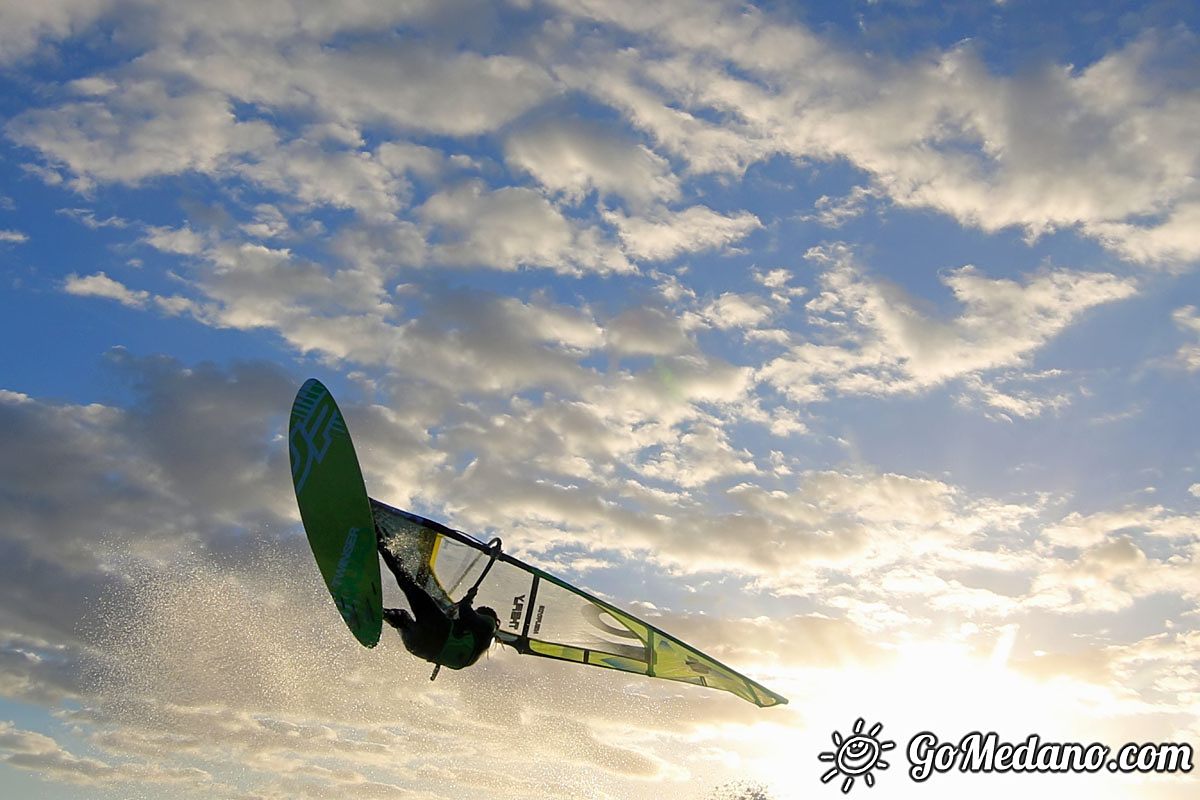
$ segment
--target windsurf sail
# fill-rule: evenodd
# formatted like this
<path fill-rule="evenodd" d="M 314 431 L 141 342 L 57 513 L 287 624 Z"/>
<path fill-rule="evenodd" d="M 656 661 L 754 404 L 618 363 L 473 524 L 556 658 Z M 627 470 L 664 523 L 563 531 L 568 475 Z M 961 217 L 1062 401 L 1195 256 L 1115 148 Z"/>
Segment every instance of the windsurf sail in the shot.
<path fill-rule="evenodd" d="M 381 541 L 397 555 L 415 580 L 446 608 L 463 598 L 471 588 L 476 588 L 475 607 L 490 606 L 501 618 L 497 638 L 521 653 L 629 672 L 728 691 L 762 708 L 787 703 L 787 699 L 653 626 L 568 583 L 502 552 L 458 530 L 370 499 Z"/>

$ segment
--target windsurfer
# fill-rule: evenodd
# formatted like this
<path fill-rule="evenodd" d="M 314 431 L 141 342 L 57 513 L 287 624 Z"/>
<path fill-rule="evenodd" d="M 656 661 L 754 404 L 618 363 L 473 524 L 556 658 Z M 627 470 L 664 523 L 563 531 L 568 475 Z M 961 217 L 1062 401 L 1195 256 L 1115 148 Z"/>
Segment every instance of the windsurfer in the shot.
<path fill-rule="evenodd" d="M 406 597 L 411 610 L 384 608 L 383 619 L 398 631 L 407 649 L 414 655 L 440 666 L 459 669 L 474 665 L 493 642 L 499 623 L 496 612 L 488 607 L 471 608 L 477 591 L 473 586 L 463 598 L 446 610 L 405 571 L 399 560 L 385 544 L 385 537 L 381 531 L 377 537 L 379 552 Z"/>

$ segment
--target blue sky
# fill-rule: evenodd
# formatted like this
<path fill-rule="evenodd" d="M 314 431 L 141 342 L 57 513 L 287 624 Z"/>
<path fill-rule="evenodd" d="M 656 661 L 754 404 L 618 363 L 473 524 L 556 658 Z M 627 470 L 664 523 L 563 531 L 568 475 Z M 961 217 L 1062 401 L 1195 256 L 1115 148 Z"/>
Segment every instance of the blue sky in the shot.
<path fill-rule="evenodd" d="M 940 776 L 918 785 L 906 775 L 903 744 L 923 729 L 953 741 L 976 729 L 1059 741 L 1199 742 L 1200 433 L 1194 410 L 1200 379 L 1198 15 L 1192 3 L 864 2 L 755 6 L 715 2 L 326 3 L 280 0 L 255 4 L 53 0 L 0 4 L 0 332 L 0 472 L 0 784 L 6 797 L 467 797 L 708 798 L 837 796 L 816 756 L 862 715 L 901 744 L 871 796 L 950 797 L 1072 790 L 1107 798 L 1192 796 L 1192 776 Z M 479 535 L 633 610 L 792 699 L 765 711 L 718 693 L 526 659 L 498 648 L 482 665 L 432 683 L 394 637 L 367 652 L 343 630 L 310 560 L 290 488 L 282 427 L 295 390 L 310 375 L 327 382 L 344 407 L 373 496 Z"/>

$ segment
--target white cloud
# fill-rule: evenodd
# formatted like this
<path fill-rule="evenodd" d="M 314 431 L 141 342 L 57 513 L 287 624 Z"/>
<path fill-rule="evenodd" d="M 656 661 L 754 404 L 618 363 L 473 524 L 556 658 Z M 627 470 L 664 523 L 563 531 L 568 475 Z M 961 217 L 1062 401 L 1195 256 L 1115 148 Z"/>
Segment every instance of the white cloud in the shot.
<path fill-rule="evenodd" d="M 1200 258 L 1200 238 L 1194 233 L 1200 226 L 1200 202 L 1187 202 L 1176 205 L 1161 222 L 1142 223 L 1101 221 L 1087 224 L 1084 229 L 1110 247 L 1134 261 L 1152 264 L 1163 264 L 1173 268 L 1185 269 Z"/>
<path fill-rule="evenodd" d="M 178 294 L 167 296 L 153 295 L 145 290 L 135 290 L 112 278 L 103 272 L 81 277 L 73 273 L 63 282 L 63 290 L 69 294 L 85 297 L 99 297 L 114 300 L 129 308 L 143 309 L 151 305 L 166 314 L 172 316 L 183 314 L 197 316 L 201 314 L 199 306 L 193 301 Z"/>
<path fill-rule="evenodd" d="M 176 229 L 150 226 L 144 239 L 147 244 L 163 252 L 181 255 L 197 255 L 204 251 L 207 241 L 207 237 L 187 227 Z"/>
<path fill-rule="evenodd" d="M 682 320 L 666 308 L 650 306 L 639 306 L 624 310 L 609 320 L 605 326 L 605 335 L 608 346 L 617 354 L 661 356 L 673 355 L 692 349 Z"/>
<path fill-rule="evenodd" d="M 302 36 L 285 48 L 263 47 L 261 40 L 226 37 L 162 47 L 145 60 L 144 67 L 187 74 L 199 84 L 240 101 L 296 111 L 355 130 L 381 123 L 399 131 L 415 131 L 466 137 L 493 131 L 556 93 L 555 81 L 541 66 L 516 56 L 443 51 L 416 44 L 400 46 L 386 36 L 366 37 L 358 46 L 335 48 Z"/>
<path fill-rule="evenodd" d="M 1078 512 L 1072 512 L 1058 522 L 1044 529 L 1044 534 L 1050 542 L 1060 546 L 1083 549 L 1096 546 L 1124 534 L 1137 533 L 1143 535 L 1184 541 L 1200 535 L 1200 520 L 1188 516 L 1167 514 L 1163 506 L 1135 507 L 1084 515 Z"/>
<path fill-rule="evenodd" d="M 546 121 L 510 136 L 505 144 L 505 157 L 510 166 L 529 173 L 550 192 L 563 194 L 570 203 L 580 203 L 590 192 L 597 191 L 601 200 L 612 194 L 638 207 L 677 199 L 680 193 L 679 179 L 670 172 L 670 166 L 666 160 L 601 123 L 577 119 Z"/>
<path fill-rule="evenodd" d="M 829 330 L 837 345 L 803 342 L 763 368 L 763 377 L 794 398 L 819 399 L 828 391 L 875 394 L 914 391 L 957 378 L 1025 364 L 1030 356 L 1091 307 L 1133 296 L 1136 283 L 1110 274 L 1067 270 L 1043 271 L 1019 281 L 987 277 L 972 266 L 964 266 L 941 276 L 962 308 L 958 315 L 945 321 L 929 315 L 899 287 L 874 280 L 863 273 L 843 247 L 810 250 L 809 259 L 828 266 L 820 279 L 823 290 L 806 305 L 810 315 Z M 992 392 L 989 402 L 1010 406 L 1007 411 L 1030 411 L 1028 399 L 1020 407 Z"/>
<path fill-rule="evenodd" d="M 106 228 L 126 228 L 129 223 L 124 219 L 114 216 L 103 219 L 98 219 L 94 210 L 83 208 L 65 208 L 58 209 L 57 213 L 70 217 L 90 229 L 95 230 Z"/>
<path fill-rule="evenodd" d="M 1090 613 L 1119 610 L 1130 606 L 1137 597 L 1150 592 L 1143 592 L 1139 586 L 1139 574 L 1144 571 L 1149 563 L 1145 553 L 1127 536 L 1116 536 L 1085 550 L 1073 562 L 1060 564 L 1048 570 L 1036 579 L 1033 586 L 1034 594 L 1066 590 L 1070 596 L 1070 602 L 1061 605 L 1058 610 Z"/>
<path fill-rule="evenodd" d="M 251 237 L 262 239 L 269 239 L 286 237 L 292 234 L 291 225 L 284 213 L 276 206 L 266 203 L 261 203 L 254 208 L 254 221 L 241 224 L 241 230 Z"/>
<path fill-rule="evenodd" d="M 969 393 L 962 400 L 963 404 L 970 405 L 977 401 L 982 403 L 991 418 L 1010 422 L 1015 418 L 1035 418 L 1050 412 L 1056 412 L 1067 407 L 1073 400 L 1071 393 L 1059 392 L 1039 392 L 1028 389 L 1006 390 L 1002 387 L 1007 379 L 992 382 L 982 380 L 977 374 L 963 377 L 963 384 Z M 1046 375 L 1020 374 L 1018 380 L 1031 383 L 1038 379 L 1057 376 L 1057 371 Z"/>
<path fill-rule="evenodd" d="M 870 201 L 880 196 L 880 191 L 860 186 L 854 186 L 846 196 L 838 198 L 823 195 L 814 202 L 814 213 L 802 216 L 803 220 L 815 220 L 825 227 L 838 228 L 842 226 L 848 221 L 864 214 Z"/>
<path fill-rule="evenodd" d="M 548 201 L 533 190 L 521 187 L 508 187 L 490 192 L 479 182 L 472 182 L 437 193 L 415 211 L 420 219 L 433 227 L 433 256 L 441 262 L 466 266 L 482 265 L 500 270 L 514 270 L 524 266 L 541 267 L 564 273 L 578 273 L 582 271 L 629 272 L 634 268 L 616 249 L 606 244 L 596 229 L 583 227 L 564 216 Z"/>
<path fill-rule="evenodd" d="M 275 369 L 241 364 L 230 372 L 117 354 L 114 361 L 140 396 L 133 408 L 53 406 L 25 396 L 0 405 L 0 428 L 14 458 L 4 480 L 15 491 L 0 507 L 7 542 L 100 580 L 100 586 L 49 580 L 45 570 L 10 571 L 0 586 L 17 597 L 32 583 L 75 587 L 80 596 L 39 607 L 5 600 L 0 630 L 36 631 L 51 641 L 76 625 L 88 595 L 108 597 L 106 634 L 92 647 L 105 658 L 105 701 L 138 713 L 112 717 L 77 675 L 52 673 L 50 665 L 0 658 L 0 677 L 25 679 L 24 698 L 64 691 L 82 711 L 63 713 L 90 731 L 94 764 L 81 765 L 59 745 L 11 728 L 0 735 L 0 749 L 41 748 L 47 757 L 28 762 L 47 775 L 87 774 L 87 781 L 213 781 L 214 791 L 233 798 L 212 775 L 233 756 L 263 789 L 296 780 L 311 789 L 384 784 L 421 796 L 420 773 L 394 765 L 393 749 L 437 707 L 442 731 L 455 740 L 504 741 L 505 753 L 484 744 L 477 757 L 511 764 L 509 729 L 574 771 L 637 784 L 622 797 L 646 796 L 648 781 L 696 781 L 676 747 L 704 742 L 718 761 L 730 750 L 719 721 L 742 710 L 711 698 L 697 719 L 691 687 L 662 689 L 647 679 L 544 663 L 498 650 L 467 680 L 444 675 L 434 686 L 393 638 L 367 652 L 347 637 L 297 539 L 284 450 L 273 431 L 295 385 Z M 933 614 L 967 615 L 981 623 L 1038 610 L 1076 610 L 1117 608 L 1185 581 L 1196 522 L 1150 509 L 1131 517 L 1150 521 L 1179 564 L 1164 573 L 1167 555 L 1119 536 L 1080 548 L 1080 558 L 1055 558 L 1020 534 L 1040 509 L 979 498 L 943 479 L 852 470 L 803 470 L 779 490 L 770 490 L 754 455 L 731 439 L 716 409 L 746 396 L 746 370 L 696 358 L 672 360 L 670 376 L 646 373 L 562 386 L 585 397 L 518 398 L 507 405 L 424 382 L 402 381 L 384 405 L 344 404 L 374 492 L 456 510 L 446 521 L 479 532 L 492 525 L 511 547 L 539 553 L 586 543 L 600 565 L 614 552 L 696 578 L 699 598 L 712 596 L 705 580 L 747 575 L 765 587 L 846 613 L 846 620 L 741 620 L 728 614 L 664 615 L 658 623 L 732 663 L 808 664 L 832 669 L 887 660 L 881 644 Z M 498 338 L 496 358 L 525 336 L 532 346 L 569 351 L 572 359 L 602 343 L 600 321 L 569 307 L 468 294 L 443 298 L 434 318 L 479 324 L 451 342 L 470 351 Z M 1001 591 L 960 574 L 983 567 L 1027 581 L 1027 591 Z M 697 495 L 704 482 L 747 479 L 726 495 L 727 513 Z M 141 576 L 104 595 L 108 559 L 124 558 L 119 575 Z M 331 694 L 317 663 L 360 691 Z M 455 790 L 476 791 L 487 776 L 455 773 Z M 257 625 L 263 615 L 309 619 L 304 626 Z M 1111 521 L 1067 516 L 1059 524 L 1108 529 Z M 430 755 L 445 750 L 437 736 L 408 746 Z M 686 744 L 658 736 L 663 729 L 678 732 Z M 572 693 L 545 690 L 568 679 Z M 364 711 L 360 699 L 367 694 L 380 701 Z M 306 767 L 318 753 L 326 771 Z M 95 530 L 112 532 L 97 549 Z M 813 640 L 835 649 L 814 652 Z"/>
<path fill-rule="evenodd" d="M 742 293 L 727 292 L 718 297 L 702 310 L 701 314 L 710 324 L 718 328 L 756 328 L 771 317 L 773 311 L 761 298 Z"/>
<path fill-rule="evenodd" d="M 103 271 L 89 276 L 81 277 L 75 274 L 69 275 L 64 284 L 64 290 L 68 293 L 80 296 L 90 296 L 103 297 L 115 300 L 126 306 L 136 308 L 143 307 L 146 303 L 150 296 L 149 292 L 143 290 L 133 291 L 120 282 L 108 277 Z"/>
<path fill-rule="evenodd" d="M 406 203 L 412 189 L 403 174 L 407 163 L 397 146 L 390 146 L 383 155 L 357 150 L 346 149 L 329 152 L 316 143 L 299 140 L 280 145 L 238 168 L 239 172 L 261 187 L 309 208 L 320 206 L 354 209 L 369 220 L 388 220 Z"/>
<path fill-rule="evenodd" d="M 92 99 L 28 113 L 9 124 L 10 134 L 72 170 L 83 181 L 131 181 L 193 169 L 208 172 L 251 155 L 250 163 L 287 167 L 292 161 L 273 151 L 274 133 L 263 121 L 233 119 L 229 100 L 268 108 L 297 109 L 319 125 L 338 126 L 355 141 L 370 124 L 460 136 L 492 132 L 560 92 L 560 79 L 623 111 L 632 123 L 697 171 L 742 172 L 749 164 L 777 155 L 823 160 L 843 158 L 873 176 L 872 189 L 854 189 L 848 206 L 829 206 L 833 225 L 868 194 L 885 193 L 896 203 L 934 208 L 987 230 L 1019 225 L 1033 234 L 1073 226 L 1133 259 L 1181 264 L 1195 260 L 1192 231 L 1197 208 L 1186 178 L 1200 158 L 1200 148 L 1187 133 L 1197 101 L 1156 76 L 1158 62 L 1189 46 L 1184 34 L 1148 34 L 1081 71 L 1061 66 L 1018 77 L 992 76 L 969 46 L 952 49 L 924 63 L 874 65 L 824 43 L 806 29 L 751 11 L 735 14 L 722 3 L 701 3 L 682 15 L 665 6 L 663 13 L 562 3 L 565 11 L 626 29 L 666 45 L 654 58 L 589 48 L 556 62 L 543 64 L 512 55 L 447 54 L 428 45 L 398 49 L 370 35 L 350 48 L 321 47 L 320 37 L 382 24 L 442 25 L 424 4 L 393 10 L 354 8 L 338 19 L 302 5 L 276 4 L 265 13 L 280 23 L 257 35 L 224 36 L 242 16 L 235 8 L 198 17 L 185 7 L 153 19 L 162 44 L 140 60 L 138 89 L 114 75 L 90 75 L 75 85 Z M 679 182 L 660 155 L 571 123 L 545 123 L 508 136 L 509 162 L 574 202 L 587 191 L 612 192 L 639 203 L 679 197 Z M 100 5 L 52 3 L 13 28 L 22 48 L 41 35 L 63 36 L 99 13 Z M 635 223 L 621 226 L 633 253 L 655 260 L 680 251 Z M 154 74 L 187 75 L 206 91 L 167 92 Z M 319 174 L 342 177 L 334 163 L 345 155 L 330 155 Z M 305 192 L 323 184 L 294 177 Z"/>
<path fill-rule="evenodd" d="M 618 229 L 618 235 L 628 253 L 636 259 L 655 261 L 669 260 L 681 254 L 723 248 L 741 239 L 762 226 L 760 219 L 746 210 L 727 216 L 704 206 L 693 206 L 677 212 L 663 212 L 650 217 L 630 217 L 618 211 L 606 211 L 603 218 Z"/>
<path fill-rule="evenodd" d="M 344 323 L 353 317 L 370 324 L 370 316 L 379 317 L 387 313 L 381 275 L 363 271 L 347 269 L 327 272 L 323 266 L 296 256 L 288 249 L 234 241 L 221 241 L 205 249 L 197 277 L 205 297 L 206 312 L 213 323 L 242 329 L 277 328 L 286 336 L 302 324 Z M 340 357 L 344 357 L 351 349 L 331 348 Z M 353 342 L 354 332 L 347 331 Z"/>
<path fill-rule="evenodd" d="M 633 126 L 652 138 L 658 147 L 685 161 L 691 171 L 698 173 L 721 172 L 740 174 L 751 164 L 772 152 L 768 144 L 748 138 L 745 133 L 706 121 L 696 115 L 668 103 L 653 90 L 642 85 L 632 73 L 636 70 L 637 54 L 628 53 L 604 58 L 601 64 L 563 65 L 556 72 L 570 85 L 594 96 L 604 103 L 620 110 Z"/>
<path fill-rule="evenodd" d="M 4 24 L 0 26 L 0 63 L 11 63 L 30 55 L 42 41 L 61 39 L 80 31 L 111 7 L 113 3 L 103 0 L 49 0 L 48 2 L 7 4 L 4 10 Z"/>
<path fill-rule="evenodd" d="M 559 74 L 626 113 L 631 122 L 696 171 L 741 174 L 748 165 L 776 154 L 823 161 L 843 158 L 872 177 L 872 189 L 901 205 L 932 208 L 987 231 L 1018 225 L 1034 236 L 1060 228 L 1076 228 L 1132 259 L 1186 263 L 1194 259 L 1195 200 L 1188 177 L 1200 160 L 1200 145 L 1185 133 L 1200 101 L 1162 78 L 1156 66 L 1193 48 L 1188 32 L 1149 33 L 1082 70 L 1056 66 L 1014 77 L 992 75 L 969 44 L 907 63 L 865 60 L 821 41 L 801 27 L 779 23 L 754 10 L 734 15 L 720 3 L 707 3 L 648 25 L 649 15 L 627 9 L 600 9 L 594 4 L 564 4 L 577 13 L 647 35 L 665 47 L 662 55 L 603 54 Z M 825 222 L 836 225 L 844 215 L 835 212 Z M 858 202 L 843 208 L 853 214 Z"/>
<path fill-rule="evenodd" d="M 141 22 L 151 27 L 156 38 L 165 42 L 174 43 L 240 38 L 276 45 L 291 40 L 319 39 L 340 34 L 361 34 L 379 30 L 391 30 L 407 24 L 418 24 L 433 17 L 438 4 L 420 0 L 382 4 L 357 0 L 348 0 L 335 11 L 317 0 L 274 0 L 251 10 L 233 0 L 215 0 L 202 10 L 183 0 L 153 0 L 140 11 L 147 16 Z"/>
<path fill-rule="evenodd" d="M 28 235 L 20 231 L 8 229 L 4 230 L 0 230 L 0 243 L 23 243 L 29 240 Z"/>
<path fill-rule="evenodd" d="M 81 189 L 100 181 L 134 184 L 151 177 L 193 171 L 212 174 L 228 166 L 234 159 L 275 143 L 275 131 L 262 121 L 243 121 L 236 119 L 228 98 L 215 92 L 180 93 L 169 89 L 163 80 L 150 79 L 125 83 L 120 91 L 104 98 L 65 104 L 56 108 L 27 111 L 13 119 L 5 128 L 10 136 L 23 145 L 40 151 L 50 162 L 62 164 L 77 175 Z"/>
<path fill-rule="evenodd" d="M 81 758 L 63 749 L 54 739 L 35 732 L 17 729 L 9 722 L 0 722 L 0 760 L 12 767 L 34 771 L 45 778 L 86 786 L 141 783 L 148 784 L 190 784 L 202 789 L 212 788 L 213 780 L 211 775 L 197 768 L 168 768 L 142 763 L 109 763 L 93 758 Z"/>
<path fill-rule="evenodd" d="M 677 442 L 658 449 L 639 464 L 637 470 L 641 475 L 656 481 L 667 481 L 687 489 L 699 487 L 721 479 L 753 475 L 759 472 L 751 453 L 744 449 L 737 449 L 730 444 L 728 434 L 713 425 L 700 423 L 681 435 Z"/>
<path fill-rule="evenodd" d="M 1200 317 L 1197 313 L 1195 306 L 1185 306 L 1173 312 L 1172 317 L 1178 327 L 1200 340 Z M 1200 369 L 1200 341 L 1190 341 L 1180 346 L 1176 354 L 1177 361 L 1187 369 L 1192 370 Z"/>

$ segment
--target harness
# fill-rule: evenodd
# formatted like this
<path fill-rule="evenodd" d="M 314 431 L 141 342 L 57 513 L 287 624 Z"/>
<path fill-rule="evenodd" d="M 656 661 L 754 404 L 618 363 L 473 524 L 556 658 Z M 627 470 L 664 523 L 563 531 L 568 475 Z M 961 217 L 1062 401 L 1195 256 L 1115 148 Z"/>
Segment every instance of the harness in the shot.
<path fill-rule="evenodd" d="M 475 631 L 469 628 L 460 628 L 458 618 L 452 620 L 451 630 L 442 649 L 436 659 L 438 666 L 444 666 L 454 669 L 461 669 L 474 663 L 479 655 L 479 643 Z"/>

